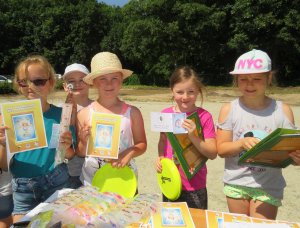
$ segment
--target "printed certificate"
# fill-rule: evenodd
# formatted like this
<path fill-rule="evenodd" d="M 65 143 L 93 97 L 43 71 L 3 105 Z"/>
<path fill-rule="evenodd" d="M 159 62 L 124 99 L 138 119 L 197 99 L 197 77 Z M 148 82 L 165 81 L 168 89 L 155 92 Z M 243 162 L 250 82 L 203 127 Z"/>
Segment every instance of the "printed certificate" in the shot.
<path fill-rule="evenodd" d="M 1 104 L 1 108 L 3 121 L 3 124 L 9 127 L 6 131 L 6 140 L 7 148 L 10 154 L 22 152 L 39 148 L 48 147 L 46 136 L 41 105 L 40 99 L 35 99 L 33 100 L 28 100 L 6 103 Z"/>
<path fill-rule="evenodd" d="M 175 134 L 183 134 L 187 133 L 187 130 L 181 126 L 183 122 L 186 118 L 186 113 L 164 113 L 156 112 L 152 112 L 150 113 L 151 123 L 151 131 L 158 132 L 171 132 Z"/>
<path fill-rule="evenodd" d="M 121 120 L 122 116 L 121 115 L 93 112 L 91 120 L 91 136 L 89 137 L 86 154 L 88 156 L 94 156 L 103 158 L 118 159 L 119 147 L 120 136 Z"/>

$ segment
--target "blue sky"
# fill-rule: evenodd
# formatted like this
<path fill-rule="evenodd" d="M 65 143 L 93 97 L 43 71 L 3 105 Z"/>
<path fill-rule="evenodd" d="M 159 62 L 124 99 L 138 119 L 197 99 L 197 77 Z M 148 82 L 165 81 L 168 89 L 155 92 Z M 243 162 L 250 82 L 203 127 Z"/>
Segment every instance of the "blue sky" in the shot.
<path fill-rule="evenodd" d="M 109 5 L 114 5 L 122 7 L 123 6 L 129 1 L 127 0 L 98 0 L 98 2 L 103 2 Z"/>

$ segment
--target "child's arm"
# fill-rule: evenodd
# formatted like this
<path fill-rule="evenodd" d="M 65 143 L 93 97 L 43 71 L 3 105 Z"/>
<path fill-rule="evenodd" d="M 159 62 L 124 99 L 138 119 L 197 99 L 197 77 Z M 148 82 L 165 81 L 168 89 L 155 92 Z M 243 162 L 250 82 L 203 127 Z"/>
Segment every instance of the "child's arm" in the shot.
<path fill-rule="evenodd" d="M 286 116 L 290 121 L 293 125 L 294 123 L 295 125 L 293 112 L 291 108 L 288 104 L 287 104 L 283 103 L 282 105 L 283 109 L 283 111 Z"/>
<path fill-rule="evenodd" d="M 0 147 L 0 168 L 4 170 L 7 170 L 8 169 L 7 160 L 6 148 L 5 146 L 1 144 Z"/>
<path fill-rule="evenodd" d="M 7 162 L 6 145 L 6 141 L 5 130 L 9 128 L 6 126 L 2 126 L 2 115 L 0 115 L 0 122 L 1 126 L 0 127 L 0 168 L 4 170 L 7 170 L 8 168 Z"/>
<path fill-rule="evenodd" d="M 297 166 L 300 166 L 300 150 L 295 150 L 297 151 L 290 152 L 289 155 L 293 160 L 294 162 L 293 164 Z"/>
<path fill-rule="evenodd" d="M 60 143 L 64 148 L 66 153 L 65 154 L 65 158 L 68 159 L 72 159 L 75 154 L 75 152 L 72 145 L 73 141 L 72 139 L 72 135 L 71 131 L 65 131 L 67 132 L 63 132 L 60 137 Z"/>
<path fill-rule="evenodd" d="M 90 126 L 86 124 L 86 116 L 89 116 L 89 110 L 84 108 L 77 114 L 76 129 L 77 135 L 77 139 L 78 143 L 76 149 L 76 154 L 81 157 L 85 157 L 86 155 L 86 153 L 87 141 L 90 135 L 90 131 L 91 127 Z"/>
<path fill-rule="evenodd" d="M 188 136 L 191 141 L 198 151 L 208 158 L 211 159 L 215 159 L 217 155 L 216 141 L 215 138 L 209 138 L 204 141 L 199 138 L 199 137 L 195 135 L 196 125 L 193 121 L 189 119 L 185 119 L 182 125 L 188 132 Z"/>
<path fill-rule="evenodd" d="M 147 146 L 146 133 L 145 135 L 144 123 L 142 115 L 139 109 L 133 106 L 130 107 L 132 107 L 131 112 L 131 125 L 134 145 L 126 150 L 120 154 L 118 159 L 112 161 L 112 166 L 115 167 L 123 167 L 129 163 L 132 158 L 142 155 L 146 150 Z"/>
<path fill-rule="evenodd" d="M 286 104 L 283 103 L 283 111 L 286 116 L 290 121 L 293 125 L 294 123 L 294 117 L 293 112 L 290 106 Z M 297 166 L 300 166 L 300 150 L 295 150 L 297 151 L 290 152 L 289 155 L 293 160 L 293 164 Z"/>
<path fill-rule="evenodd" d="M 158 157 L 156 161 L 156 170 L 157 172 L 161 172 L 162 170 L 162 166 L 160 161 L 163 157 L 164 159 L 164 149 L 166 142 L 167 139 L 166 134 L 161 132 L 160 135 L 159 141 L 158 144 Z"/>
<path fill-rule="evenodd" d="M 233 132 L 229 130 L 225 130 L 218 128 L 217 131 L 217 151 L 219 156 L 222 157 L 230 157 L 234 156 L 238 154 L 244 150 L 248 150 L 258 143 L 259 141 L 260 140 L 254 137 L 245 137 L 233 142 Z M 230 104 L 227 104 L 223 105 L 220 111 L 218 122 L 223 123 L 226 119 L 231 109 Z"/>

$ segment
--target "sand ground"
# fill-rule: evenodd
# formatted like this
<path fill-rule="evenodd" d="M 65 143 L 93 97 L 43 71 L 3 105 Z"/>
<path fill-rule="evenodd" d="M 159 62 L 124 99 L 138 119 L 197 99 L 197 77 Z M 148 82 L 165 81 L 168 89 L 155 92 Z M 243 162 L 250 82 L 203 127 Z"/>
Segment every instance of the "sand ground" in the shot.
<path fill-rule="evenodd" d="M 150 112 L 156 111 L 160 111 L 164 108 L 173 104 L 170 102 L 129 102 L 141 109 L 144 119 L 146 132 L 147 134 L 148 148 L 144 155 L 136 158 L 139 172 L 139 181 L 138 179 L 139 192 L 155 193 L 160 191 L 156 177 L 154 166 L 155 160 L 157 156 L 157 145 L 159 134 L 155 132 L 150 132 Z M 300 166 L 290 166 L 282 170 L 284 174 L 287 184 L 283 202 L 283 206 L 279 208 L 277 219 L 298 222 L 300 222 L 300 205 L 299 192 L 300 180 L 299 178 Z M 207 161 L 208 173 L 207 181 L 208 197 L 208 208 L 212 210 L 223 211 L 228 211 L 226 201 L 222 190 L 223 184 L 222 180 L 224 167 L 224 159 L 218 157 L 217 159 Z M 211 112 L 215 121 L 217 120 L 218 113 L 222 104 L 217 102 L 204 102 L 203 107 Z M 292 106 L 295 116 L 295 120 L 298 127 L 300 124 L 300 106 Z"/>
<path fill-rule="evenodd" d="M 139 171 L 138 187 L 140 193 L 161 193 L 156 178 L 156 172 L 154 168 L 154 164 L 157 157 L 157 145 L 159 134 L 155 132 L 150 132 L 150 112 L 159 112 L 164 108 L 172 105 L 170 91 L 169 89 L 160 88 L 155 90 L 149 89 L 121 89 L 121 98 L 125 100 L 129 103 L 138 107 L 143 114 L 148 144 L 147 152 L 136 159 Z M 283 206 L 279 208 L 277 219 L 296 222 L 300 222 L 300 205 L 299 192 L 300 180 L 299 176 L 300 166 L 290 166 L 282 170 L 284 174 L 287 184 L 283 202 Z M 223 211 L 228 211 L 226 201 L 222 190 L 223 184 L 222 180 L 224 165 L 224 159 L 219 158 L 207 162 L 208 170 L 207 184 L 208 194 L 208 208 L 212 210 Z M 216 122 L 221 105 L 225 102 L 233 99 L 238 95 L 229 88 L 224 90 L 216 90 L 212 89 L 207 92 L 204 98 L 205 101 L 202 106 L 212 114 L 215 122 Z M 298 89 L 292 89 L 290 93 L 286 92 L 279 94 L 272 94 L 272 97 L 283 101 L 291 105 L 294 112 L 295 122 L 298 127 L 300 126 L 300 94 Z M 66 96 L 64 92 L 60 91 L 52 94 L 50 98 L 50 102 L 56 104 L 61 104 Z M 20 96 L 0 96 L 0 103 L 24 99 Z M 92 99 L 96 99 L 96 92 L 92 90 L 90 94 Z M 289 88 L 285 88 L 284 91 L 289 91 Z"/>

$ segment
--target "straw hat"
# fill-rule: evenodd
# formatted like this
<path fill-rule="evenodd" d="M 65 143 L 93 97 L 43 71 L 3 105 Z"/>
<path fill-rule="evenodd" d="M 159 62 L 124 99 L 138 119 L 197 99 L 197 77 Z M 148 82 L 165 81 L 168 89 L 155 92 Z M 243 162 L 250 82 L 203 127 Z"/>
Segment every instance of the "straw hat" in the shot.
<path fill-rule="evenodd" d="M 84 82 L 85 82 L 90 85 L 93 85 L 93 80 L 98 77 L 102 75 L 119 72 L 122 73 L 124 79 L 132 75 L 133 71 L 127 69 L 123 69 L 121 63 L 119 59 L 115 54 L 108 52 L 100 52 L 93 57 L 91 61 L 91 73 L 86 76 L 83 78 Z"/>

